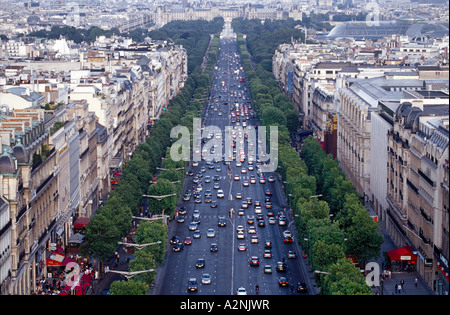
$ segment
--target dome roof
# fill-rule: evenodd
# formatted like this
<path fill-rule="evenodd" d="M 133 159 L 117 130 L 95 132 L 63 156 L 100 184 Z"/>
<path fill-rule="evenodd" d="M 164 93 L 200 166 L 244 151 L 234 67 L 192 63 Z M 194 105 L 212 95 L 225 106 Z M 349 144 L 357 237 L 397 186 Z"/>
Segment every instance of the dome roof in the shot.
<path fill-rule="evenodd" d="M 18 163 L 28 163 L 29 161 L 29 155 L 25 148 L 21 145 L 16 145 L 13 149 L 13 155 L 16 159 Z"/>
<path fill-rule="evenodd" d="M 16 171 L 16 164 L 14 158 L 9 155 L 2 155 L 0 158 L 0 174 L 14 174 Z"/>

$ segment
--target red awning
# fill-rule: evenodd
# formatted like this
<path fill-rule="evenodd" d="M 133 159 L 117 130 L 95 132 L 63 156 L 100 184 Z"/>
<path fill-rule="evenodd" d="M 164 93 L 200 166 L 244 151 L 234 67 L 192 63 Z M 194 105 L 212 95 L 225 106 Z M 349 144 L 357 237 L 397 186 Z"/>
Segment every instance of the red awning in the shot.
<path fill-rule="evenodd" d="M 64 265 L 62 263 L 63 261 L 66 257 L 67 256 L 61 253 L 53 252 L 52 252 L 48 258 L 46 260 L 46 265 L 50 267 L 60 266 Z"/>
<path fill-rule="evenodd" d="M 412 246 L 403 246 L 405 247 L 398 248 L 394 250 L 388 252 L 388 255 L 391 260 L 398 261 L 411 261 L 415 262 L 417 258 L 417 255 L 413 254 L 411 247 Z"/>
<path fill-rule="evenodd" d="M 76 228 L 83 228 L 87 226 L 90 220 L 90 218 L 80 217 L 75 221 L 74 226 Z"/>

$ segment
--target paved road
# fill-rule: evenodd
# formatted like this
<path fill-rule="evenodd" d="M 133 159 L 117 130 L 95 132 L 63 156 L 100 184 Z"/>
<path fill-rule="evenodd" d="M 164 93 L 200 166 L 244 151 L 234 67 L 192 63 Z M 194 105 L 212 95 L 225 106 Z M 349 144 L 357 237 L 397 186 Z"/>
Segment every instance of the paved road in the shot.
<path fill-rule="evenodd" d="M 283 231 L 293 227 L 287 217 L 285 225 L 279 225 L 279 221 L 275 220 L 275 224 L 269 224 L 268 210 L 273 210 L 275 219 L 279 213 L 283 213 L 287 203 L 277 173 L 262 173 L 266 183 L 260 183 L 261 176 L 257 172 L 256 161 L 249 166 L 248 154 L 252 152 L 258 152 L 258 143 L 249 144 L 248 140 L 242 137 L 246 159 L 240 166 L 235 160 L 229 163 L 230 170 L 220 154 L 220 161 L 208 163 L 202 160 L 188 168 L 194 173 L 186 177 L 183 191 L 195 191 L 201 183 L 201 203 L 195 203 L 192 195 L 188 201 L 183 201 L 183 193 L 178 207 L 185 207 L 187 212 L 183 223 L 172 222 L 169 231 L 169 238 L 176 235 L 182 243 L 189 236 L 192 240 L 192 245 L 185 245 L 181 251 L 173 252 L 170 245 L 157 290 L 158 294 L 187 294 L 187 283 L 190 278 L 196 278 L 198 282 L 198 290 L 195 294 L 210 295 L 214 294 L 229 295 L 236 294 L 237 288 L 244 287 L 248 294 L 255 294 L 256 283 L 260 288 L 260 294 L 275 295 L 292 294 L 290 286 L 280 287 L 278 281 L 280 276 L 286 276 L 291 286 L 300 281 L 310 283 L 310 277 L 301 257 L 288 259 L 288 251 L 295 250 L 298 257 L 298 245 L 294 244 L 283 244 Z M 252 114 L 250 96 L 240 63 L 236 41 L 222 38 L 217 68 L 214 72 L 210 98 L 203 116 L 204 137 L 208 137 L 207 126 L 217 126 L 220 131 L 212 133 L 212 138 L 205 141 L 199 152 L 208 153 L 213 139 L 220 141 L 219 136 L 225 140 L 225 126 L 236 126 L 238 116 L 240 127 L 244 124 L 243 117 L 249 116 L 245 123 L 251 126 L 258 126 L 258 121 Z M 200 222 L 197 229 L 200 233 L 200 238 L 194 238 L 194 232 L 188 228 L 193 218 L 194 209 L 200 212 Z M 255 201 L 260 201 L 265 227 L 258 226 L 255 211 Z M 265 241 L 272 241 L 271 258 L 264 258 Z M 210 203 L 205 201 L 206 190 L 211 192 L 211 200 L 217 203 L 218 207 L 212 208 Z M 287 265 L 286 272 L 276 272 L 276 262 L 283 262 Z M 272 193 L 271 199 L 272 209 L 265 209 L 268 204 L 265 200 L 267 190 Z M 211 280 L 211 284 L 201 284 L 202 274 L 209 273 Z M 243 208 L 242 203 L 248 197 L 252 197 L 252 203 L 240 213 L 239 209 Z M 238 103 L 241 115 L 233 117 L 231 107 Z M 242 226 L 244 230 L 244 239 L 237 239 L 237 226 Z M 259 257 L 259 266 L 250 266 L 249 260 L 253 256 Z M 196 263 L 200 257 L 206 262 L 203 268 L 197 268 Z M 271 274 L 263 272 L 265 264 L 272 266 L 273 270 Z M 225 217 L 226 227 L 218 226 L 219 217 Z M 214 237 L 207 237 L 207 229 L 214 229 Z M 217 244 L 218 251 L 213 253 L 210 249 L 212 243 Z M 248 216 L 254 216 L 255 224 L 248 224 Z M 237 250 L 240 243 L 247 248 L 243 251 Z M 223 191 L 224 198 L 217 197 L 219 190 Z M 257 236 L 258 243 L 251 242 L 252 236 Z M 198 183 L 193 182 L 199 173 L 201 176 Z M 230 218 L 230 209 L 234 209 L 234 215 Z M 239 150 L 235 151 L 239 161 Z M 239 192 L 243 199 L 237 199 Z M 251 178 L 255 178 L 255 183 L 251 183 Z M 244 182 L 248 182 L 248 186 L 244 186 Z M 225 153 L 225 143 L 223 151 L 218 151 Z"/>

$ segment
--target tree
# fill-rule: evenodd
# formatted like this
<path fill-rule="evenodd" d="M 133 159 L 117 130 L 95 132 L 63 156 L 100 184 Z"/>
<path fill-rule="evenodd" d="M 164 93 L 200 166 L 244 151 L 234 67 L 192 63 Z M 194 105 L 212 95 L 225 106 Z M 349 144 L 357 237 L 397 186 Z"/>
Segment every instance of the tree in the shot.
<path fill-rule="evenodd" d="M 120 281 L 114 281 L 111 283 L 110 290 L 110 294 L 113 295 L 147 295 L 148 287 L 149 286 L 145 283 L 140 281 L 130 280 L 124 280 Z"/>
<path fill-rule="evenodd" d="M 315 269 L 315 270 L 319 270 L 323 271 L 328 270 L 331 265 L 336 262 L 340 259 L 345 258 L 345 254 L 343 248 L 339 244 L 331 243 L 327 243 L 321 240 L 317 240 L 317 241 L 313 243 L 312 250 L 312 258 L 311 267 Z"/>
<path fill-rule="evenodd" d="M 152 214 L 161 214 L 162 211 L 168 210 L 169 212 L 164 213 L 168 215 L 172 215 L 177 201 L 177 196 L 171 196 L 173 197 L 168 197 L 158 200 L 155 198 L 149 198 L 149 208 Z M 149 188 L 148 195 L 159 196 L 164 196 L 176 193 L 176 186 L 167 179 L 162 178 L 157 180 L 156 184 L 152 184 Z"/>
<path fill-rule="evenodd" d="M 281 110 L 275 107 L 270 107 L 263 110 L 262 115 L 263 121 L 263 125 L 268 126 L 276 125 L 285 126 L 286 124 L 286 118 Z"/>
<path fill-rule="evenodd" d="M 159 241 L 163 242 L 158 245 L 153 245 L 143 248 L 147 251 L 151 253 L 157 263 L 164 263 L 165 240 L 167 240 L 167 235 L 168 227 L 162 223 L 162 219 L 157 221 L 149 222 L 141 222 L 138 229 L 136 233 L 136 240 L 137 244 L 142 244 L 153 243 Z"/>
<path fill-rule="evenodd" d="M 100 212 L 98 211 L 96 215 L 92 217 L 85 231 L 84 238 L 85 242 L 80 246 L 81 253 L 85 256 L 93 255 L 99 257 L 99 259 L 103 261 L 112 255 L 117 247 L 117 243 L 121 237 L 119 230 L 111 221 Z"/>
<path fill-rule="evenodd" d="M 371 288 L 365 283 L 365 280 L 359 269 L 354 266 L 351 260 L 343 258 L 330 266 L 328 270 L 329 274 L 324 277 L 322 283 L 322 293 L 326 295 L 345 295 L 349 294 L 356 295 L 371 295 Z"/>

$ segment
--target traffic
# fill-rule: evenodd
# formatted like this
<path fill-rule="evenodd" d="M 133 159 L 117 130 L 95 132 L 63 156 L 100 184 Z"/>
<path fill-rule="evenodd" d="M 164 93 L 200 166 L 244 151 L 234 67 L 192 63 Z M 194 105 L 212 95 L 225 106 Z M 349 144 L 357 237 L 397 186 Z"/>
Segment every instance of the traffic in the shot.
<path fill-rule="evenodd" d="M 166 256 L 164 278 L 160 285 L 160 294 L 210 294 L 233 295 L 261 294 L 272 295 L 308 294 L 305 268 L 300 261 L 294 245 L 295 241 L 286 199 L 277 173 L 265 171 L 266 152 L 261 139 L 250 136 L 250 129 L 257 131 L 259 124 L 239 57 L 236 40 L 222 38 L 218 61 L 213 76 L 209 99 L 204 109 L 201 124 L 201 141 L 194 142 L 193 154 L 200 154 L 201 160 L 191 160 L 184 183 L 182 195 L 178 204 L 176 216 L 169 231 L 170 251 Z M 231 137 L 229 142 L 225 141 L 225 137 Z M 231 146 L 224 148 L 219 144 Z"/>

